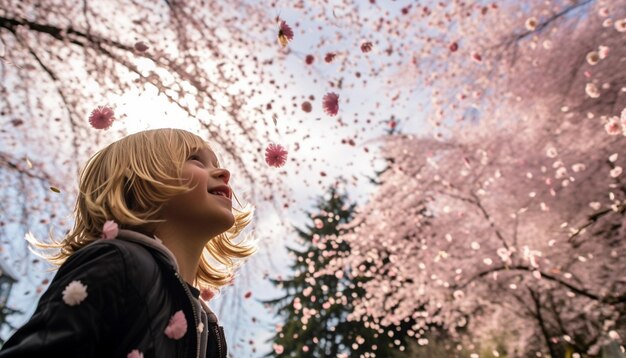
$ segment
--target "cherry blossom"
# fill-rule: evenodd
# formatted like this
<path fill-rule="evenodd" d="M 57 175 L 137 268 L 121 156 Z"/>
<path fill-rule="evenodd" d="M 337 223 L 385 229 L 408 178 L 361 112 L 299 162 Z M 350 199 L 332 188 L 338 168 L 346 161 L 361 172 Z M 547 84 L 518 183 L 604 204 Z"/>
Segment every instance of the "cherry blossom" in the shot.
<path fill-rule="evenodd" d="M 144 357 L 143 353 L 136 349 L 134 350 L 132 350 L 127 356 L 127 358 L 142 358 Z"/>
<path fill-rule="evenodd" d="M 266 150 L 265 158 L 268 165 L 275 167 L 279 167 L 283 166 L 286 162 L 287 158 L 287 151 L 281 145 L 275 144 L 269 144 Z"/>
<path fill-rule="evenodd" d="M 526 29 L 530 31 L 534 31 L 537 27 L 538 26 L 538 22 L 537 18 L 533 17 L 531 17 L 526 20 L 525 25 Z"/>
<path fill-rule="evenodd" d="M 331 92 L 326 94 L 323 98 L 323 106 L 324 110 L 328 115 L 333 116 L 337 114 L 339 110 L 339 95 L 333 92 Z"/>
<path fill-rule="evenodd" d="M 281 20 L 279 25 L 278 38 L 280 44 L 284 47 L 288 44 L 288 42 L 292 40 L 294 36 L 294 34 L 291 28 L 286 22 Z"/>
<path fill-rule="evenodd" d="M 215 292 L 211 289 L 207 288 L 203 288 L 200 292 L 200 297 L 205 301 L 209 301 L 215 296 Z"/>
<path fill-rule="evenodd" d="M 88 119 L 93 128 L 98 129 L 106 129 L 110 128 L 114 120 L 115 120 L 114 115 L 114 111 L 110 107 L 106 106 L 100 106 L 94 109 Z"/>
<path fill-rule="evenodd" d="M 373 46 L 371 42 L 366 42 L 362 43 L 360 48 L 363 53 L 366 53 L 371 51 Z"/>
<path fill-rule="evenodd" d="M 600 92 L 597 86 L 593 83 L 587 83 L 585 87 L 585 91 L 588 96 L 592 98 L 597 98 L 600 96 Z"/>
<path fill-rule="evenodd" d="M 119 230 L 118 226 L 116 222 L 112 220 L 107 220 L 103 226 L 102 233 L 102 239 L 114 239 L 118 234 Z"/>
<path fill-rule="evenodd" d="M 332 62 L 335 59 L 336 55 L 336 54 L 332 52 L 330 52 L 326 54 L 324 58 L 325 62 L 328 63 Z"/>
<path fill-rule="evenodd" d="M 148 50 L 149 49 L 148 45 L 144 42 L 143 41 L 139 41 L 135 43 L 134 47 L 136 51 L 140 52 L 144 52 Z"/>
<path fill-rule="evenodd" d="M 166 336 L 172 339 L 177 340 L 183 337 L 187 330 L 187 322 L 184 314 L 182 310 L 179 310 L 171 317 L 167 326 L 164 332 Z"/>
<path fill-rule="evenodd" d="M 87 286 L 82 283 L 82 282 L 78 280 L 73 280 L 75 281 L 70 282 L 62 292 L 63 300 L 67 305 L 72 306 L 78 305 L 88 296 L 87 291 Z"/>

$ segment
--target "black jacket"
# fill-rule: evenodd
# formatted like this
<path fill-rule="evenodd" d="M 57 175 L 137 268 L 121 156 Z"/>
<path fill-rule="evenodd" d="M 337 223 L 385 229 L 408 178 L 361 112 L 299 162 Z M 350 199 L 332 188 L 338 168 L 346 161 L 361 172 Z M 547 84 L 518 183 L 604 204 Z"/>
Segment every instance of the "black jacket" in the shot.
<path fill-rule="evenodd" d="M 59 269 L 49 287 L 41 298 L 31 319 L 6 342 L 0 351 L 0 358 L 57 356 L 70 357 L 117 357 L 126 358 L 131 351 L 136 349 L 143 353 L 143 358 L 198 358 L 203 357 L 219 358 L 227 356 L 226 342 L 222 328 L 213 312 L 198 298 L 199 291 L 186 283 L 179 275 L 175 258 L 158 240 L 134 231 L 120 230 L 118 237 L 110 240 L 99 240 L 80 249 L 69 257 Z M 87 297 L 78 305 L 70 306 L 63 301 L 63 292 L 67 285 L 76 279 L 87 287 Z M 167 337 L 164 332 L 173 314 L 179 310 L 183 311 L 187 324 L 187 331 L 178 341 Z"/>

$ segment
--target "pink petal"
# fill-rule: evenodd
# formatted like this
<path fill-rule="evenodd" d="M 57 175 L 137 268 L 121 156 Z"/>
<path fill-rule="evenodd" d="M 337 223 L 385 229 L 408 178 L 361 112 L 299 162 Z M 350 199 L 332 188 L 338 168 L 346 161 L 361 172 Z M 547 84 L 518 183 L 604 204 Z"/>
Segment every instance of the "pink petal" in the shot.
<path fill-rule="evenodd" d="M 337 114 L 339 109 L 339 105 L 338 101 L 339 97 L 336 93 L 331 92 L 326 94 L 323 98 L 323 106 L 324 110 L 328 115 L 333 116 Z"/>
<path fill-rule="evenodd" d="M 281 34 L 287 38 L 288 40 L 292 40 L 294 36 L 294 34 L 291 28 L 285 21 L 281 21 L 279 30 Z"/>
<path fill-rule="evenodd" d="M 114 239 L 118 234 L 119 230 L 118 226 L 116 222 L 111 220 L 107 220 L 103 226 L 102 239 Z"/>
<path fill-rule="evenodd" d="M 147 44 L 146 45 L 143 41 L 139 41 L 135 43 L 134 47 L 136 51 L 140 52 L 144 52 L 148 50 L 149 48 Z"/>
<path fill-rule="evenodd" d="M 168 325 L 165 330 L 165 335 L 170 338 L 177 340 L 183 337 L 187 330 L 187 323 L 186 319 L 182 310 L 179 310 L 171 317 Z"/>
<path fill-rule="evenodd" d="M 365 43 L 361 44 L 361 51 L 364 53 L 370 52 L 371 51 L 373 46 L 371 42 L 363 42 Z"/>
<path fill-rule="evenodd" d="M 207 301 L 211 300 L 214 296 L 215 294 L 213 290 L 206 288 L 204 289 L 202 289 L 200 294 L 201 298 L 205 301 Z"/>
<path fill-rule="evenodd" d="M 266 149 L 266 154 L 265 158 L 268 165 L 276 167 L 280 167 L 284 165 L 286 161 L 288 152 L 280 145 L 274 144 L 270 144 Z"/>
<path fill-rule="evenodd" d="M 127 355 L 127 358 L 143 358 L 143 353 L 136 349 L 132 351 Z"/>
<path fill-rule="evenodd" d="M 108 129 L 112 124 L 114 120 L 114 111 L 110 107 L 106 106 L 100 106 L 93 110 L 88 120 L 92 127 L 96 129 Z"/>

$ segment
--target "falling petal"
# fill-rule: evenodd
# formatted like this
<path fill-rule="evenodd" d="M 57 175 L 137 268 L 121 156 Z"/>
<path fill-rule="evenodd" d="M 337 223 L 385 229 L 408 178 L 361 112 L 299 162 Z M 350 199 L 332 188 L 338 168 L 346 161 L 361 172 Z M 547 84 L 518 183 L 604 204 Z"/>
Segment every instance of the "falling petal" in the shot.
<path fill-rule="evenodd" d="M 144 52 L 148 50 L 149 48 L 147 44 L 146 45 L 143 41 L 139 41 L 135 43 L 134 47 L 136 51 L 140 52 Z"/>
<path fill-rule="evenodd" d="M 339 109 L 339 104 L 338 102 L 339 98 L 338 94 L 334 93 L 335 92 L 331 92 L 326 94 L 323 98 L 323 106 L 324 110 L 328 115 L 333 116 L 337 114 Z"/>
<path fill-rule="evenodd" d="M 102 235 L 102 239 L 113 239 L 118 235 L 119 229 L 118 225 L 115 221 L 109 220 L 108 219 L 103 226 Z"/>
<path fill-rule="evenodd" d="M 186 319 L 182 310 L 178 310 L 171 318 L 165 330 L 165 335 L 169 338 L 177 340 L 183 337 L 187 330 L 187 323 Z"/>
<path fill-rule="evenodd" d="M 535 17 L 531 17 L 526 20 L 525 25 L 526 29 L 530 31 L 534 31 L 536 29 L 538 25 L 538 21 Z"/>
<path fill-rule="evenodd" d="M 284 165 L 286 161 L 288 152 L 280 145 L 274 144 L 270 144 L 266 149 L 266 154 L 265 158 L 268 165 L 275 167 L 280 167 Z"/>
<path fill-rule="evenodd" d="M 74 306 L 79 304 L 88 296 L 87 291 L 87 286 L 83 285 L 81 281 L 74 280 L 67 285 L 62 293 L 63 300 L 66 304 L 70 306 Z"/>
<path fill-rule="evenodd" d="M 100 106 L 93 110 L 89 118 L 89 122 L 93 128 L 98 129 L 108 129 L 112 124 L 115 119 L 114 116 L 114 111 L 110 107 L 106 106 Z"/>
<path fill-rule="evenodd" d="M 363 42 L 365 43 L 361 44 L 361 51 L 364 53 L 370 52 L 371 51 L 373 46 L 371 42 Z"/>
<path fill-rule="evenodd" d="M 200 297 L 203 299 L 201 300 L 207 301 L 211 300 L 214 296 L 215 295 L 214 291 L 208 288 L 205 288 L 201 290 Z"/>
<path fill-rule="evenodd" d="M 143 353 L 136 349 L 134 350 L 132 350 L 127 356 L 127 358 L 144 358 Z"/>
<path fill-rule="evenodd" d="M 294 36 L 294 34 L 292 30 L 289 25 L 287 25 L 285 21 L 280 21 L 278 36 L 278 39 L 281 46 L 285 47 L 288 43 L 288 42 L 292 40 Z"/>

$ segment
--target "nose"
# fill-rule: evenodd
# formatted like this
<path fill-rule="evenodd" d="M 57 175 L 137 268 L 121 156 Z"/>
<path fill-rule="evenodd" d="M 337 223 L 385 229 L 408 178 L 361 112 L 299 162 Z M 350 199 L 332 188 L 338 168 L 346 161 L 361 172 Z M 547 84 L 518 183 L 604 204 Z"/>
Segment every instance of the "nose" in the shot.
<path fill-rule="evenodd" d="M 230 173 L 227 169 L 221 168 L 215 168 L 212 174 L 215 177 L 220 178 L 225 182 L 223 183 L 228 184 L 231 175 Z"/>

